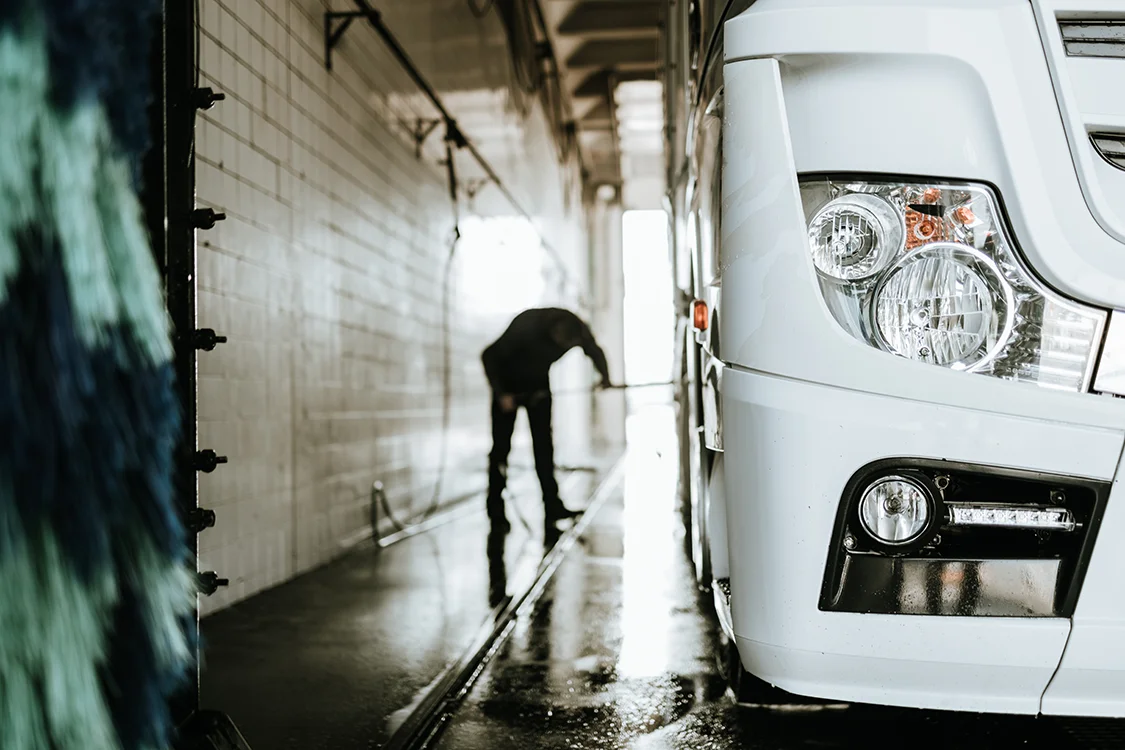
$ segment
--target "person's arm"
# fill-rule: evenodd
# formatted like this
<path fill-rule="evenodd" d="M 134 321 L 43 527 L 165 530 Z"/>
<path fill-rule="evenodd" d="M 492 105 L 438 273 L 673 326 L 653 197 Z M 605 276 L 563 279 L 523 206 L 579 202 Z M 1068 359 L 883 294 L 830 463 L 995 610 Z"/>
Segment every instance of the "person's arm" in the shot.
<path fill-rule="evenodd" d="M 580 328 L 581 347 L 584 352 L 592 361 L 595 367 L 602 377 L 601 386 L 606 387 L 611 386 L 611 381 L 607 361 L 604 352 L 596 341 L 590 328 L 585 322 L 579 320 Z"/>

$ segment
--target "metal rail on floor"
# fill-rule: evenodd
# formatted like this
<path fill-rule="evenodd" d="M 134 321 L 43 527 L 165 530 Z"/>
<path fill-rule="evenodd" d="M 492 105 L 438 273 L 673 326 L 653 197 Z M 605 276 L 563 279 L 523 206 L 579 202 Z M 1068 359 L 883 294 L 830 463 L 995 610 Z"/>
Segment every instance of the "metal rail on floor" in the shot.
<path fill-rule="evenodd" d="M 618 487 L 623 477 L 625 457 L 622 456 L 595 490 L 585 512 L 570 529 L 563 533 L 542 561 L 533 581 L 526 591 L 494 609 L 491 616 L 462 658 L 447 669 L 384 746 L 385 750 L 419 750 L 430 747 L 439 737 L 454 712 L 467 695 L 485 668 L 513 631 L 519 618 L 530 614 L 566 555 L 586 530 L 602 506 Z"/>

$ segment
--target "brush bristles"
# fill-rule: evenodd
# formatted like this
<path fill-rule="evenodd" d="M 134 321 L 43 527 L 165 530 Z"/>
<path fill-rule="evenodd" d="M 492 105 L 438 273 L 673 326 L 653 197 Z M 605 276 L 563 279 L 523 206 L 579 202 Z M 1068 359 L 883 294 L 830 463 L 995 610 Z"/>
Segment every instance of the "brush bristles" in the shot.
<path fill-rule="evenodd" d="M 117 0 L 21 0 L 0 6 L 0 433 L 6 439 L 0 451 L 0 748 L 7 750 L 154 750 L 168 747 L 172 733 L 166 700 L 190 672 L 195 644 L 187 641 L 195 596 L 189 552 L 172 493 L 173 452 L 180 432 L 168 320 L 136 190 L 140 152 L 147 135 L 145 45 L 155 3 Z"/>

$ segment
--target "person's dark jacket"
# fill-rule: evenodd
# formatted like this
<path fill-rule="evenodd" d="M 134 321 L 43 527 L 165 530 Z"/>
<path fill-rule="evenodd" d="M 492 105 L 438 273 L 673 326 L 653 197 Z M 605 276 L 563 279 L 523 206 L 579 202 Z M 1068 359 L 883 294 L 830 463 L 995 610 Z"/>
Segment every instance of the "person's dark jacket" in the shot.
<path fill-rule="evenodd" d="M 482 353 L 482 360 L 487 377 L 495 393 L 520 394 L 549 388 L 549 367 L 575 346 L 580 346 L 599 372 L 604 386 L 610 383 L 608 367 L 604 353 L 597 343 L 588 325 L 572 312 L 559 308 L 537 308 L 527 310 L 516 316 L 503 334 Z"/>

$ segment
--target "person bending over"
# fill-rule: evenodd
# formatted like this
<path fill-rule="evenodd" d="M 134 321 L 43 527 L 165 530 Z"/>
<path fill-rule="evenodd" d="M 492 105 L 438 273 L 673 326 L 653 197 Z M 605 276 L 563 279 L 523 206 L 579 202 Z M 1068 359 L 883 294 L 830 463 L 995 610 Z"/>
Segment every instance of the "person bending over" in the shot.
<path fill-rule="evenodd" d="M 535 467 L 542 490 L 546 523 L 552 525 L 559 520 L 580 515 L 581 511 L 568 509 L 559 497 L 554 465 L 551 419 L 552 400 L 549 379 L 549 368 L 573 347 L 580 346 L 601 375 L 601 387 L 609 387 L 610 379 L 606 358 L 587 324 L 572 312 L 559 308 L 528 309 L 516 316 L 502 335 L 482 352 L 482 361 L 492 392 L 491 416 L 493 446 L 490 454 L 487 510 L 494 529 L 509 530 L 502 494 L 506 484 L 507 464 L 518 408 L 526 408 L 532 436 Z"/>

